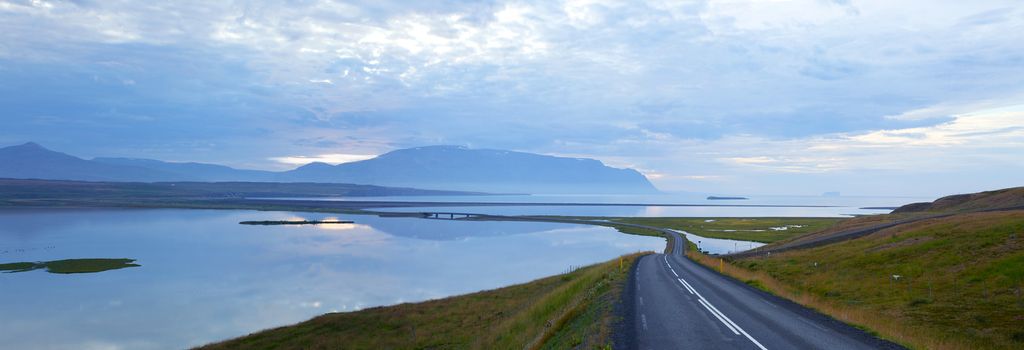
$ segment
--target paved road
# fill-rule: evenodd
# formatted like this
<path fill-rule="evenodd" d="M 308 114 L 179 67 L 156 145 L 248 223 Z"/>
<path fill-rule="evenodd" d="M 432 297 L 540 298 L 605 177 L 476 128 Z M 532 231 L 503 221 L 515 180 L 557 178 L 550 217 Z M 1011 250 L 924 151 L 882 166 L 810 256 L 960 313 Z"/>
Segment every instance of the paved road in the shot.
<path fill-rule="evenodd" d="M 672 254 L 653 254 L 641 258 L 636 266 L 630 286 L 625 294 L 632 302 L 627 320 L 632 319 L 635 329 L 628 330 L 624 347 L 643 350 L 656 349 L 903 349 L 898 345 L 878 339 L 862 331 L 786 300 L 773 296 L 721 275 L 684 257 L 685 242 L 679 233 L 669 230 L 661 230 L 672 235 L 676 243 Z"/>

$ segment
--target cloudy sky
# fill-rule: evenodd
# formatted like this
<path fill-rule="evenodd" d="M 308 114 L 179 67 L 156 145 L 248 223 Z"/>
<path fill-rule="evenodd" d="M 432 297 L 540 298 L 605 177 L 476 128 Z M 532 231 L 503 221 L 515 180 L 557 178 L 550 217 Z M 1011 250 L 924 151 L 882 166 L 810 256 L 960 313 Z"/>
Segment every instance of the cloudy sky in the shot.
<path fill-rule="evenodd" d="M 1024 6 L 1018 1 L 601 1 L 326 1 L 240 2 L 0 1 L 0 146 L 32 141 L 80 156 L 121 156 L 220 163 L 244 168 L 285 169 L 314 160 L 337 162 L 357 160 L 400 148 L 440 143 L 595 158 L 611 165 L 640 169 L 664 190 L 775 194 L 818 194 L 826 190 L 854 194 L 933 195 L 1024 185 Z"/>

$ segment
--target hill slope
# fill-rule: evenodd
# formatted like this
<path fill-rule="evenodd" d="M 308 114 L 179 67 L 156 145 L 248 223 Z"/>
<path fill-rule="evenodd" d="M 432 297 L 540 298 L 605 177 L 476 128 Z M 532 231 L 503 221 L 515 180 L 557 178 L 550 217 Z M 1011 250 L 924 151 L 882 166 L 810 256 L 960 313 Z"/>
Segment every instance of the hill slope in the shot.
<path fill-rule="evenodd" d="M 1000 208 L 1019 207 L 1024 208 L 1024 187 L 1006 188 L 1005 189 L 968 194 L 960 194 L 943 197 L 929 203 L 914 203 L 902 206 L 892 212 L 896 214 L 932 212 L 947 213 L 995 209 Z"/>
<path fill-rule="evenodd" d="M 1016 209 L 1024 209 L 1024 186 L 969 194 L 961 194 L 943 197 L 932 202 L 908 204 L 894 210 L 891 214 L 863 216 L 840 221 L 835 225 L 824 230 L 767 245 L 749 252 L 734 254 L 733 257 L 744 257 L 763 254 L 769 251 L 776 252 L 794 249 L 801 249 L 825 245 L 865 236 L 881 230 L 930 218 L 952 216 L 965 213 L 989 211 L 1006 211 Z"/>
<path fill-rule="evenodd" d="M 0 178 L 45 179 L 74 179 L 88 181 L 164 181 L 180 179 L 181 175 L 158 170 L 128 165 L 116 164 L 108 164 L 86 160 L 66 154 L 49 150 L 35 143 L 28 142 L 22 145 L 0 148 Z"/>
<path fill-rule="evenodd" d="M 887 337 L 920 348 L 1024 348 L 1024 331 L 1020 327 L 1024 306 L 1020 290 L 1024 284 L 1024 210 L 969 213 L 930 219 L 895 226 L 860 238 L 808 249 L 794 250 L 765 256 L 744 258 L 734 262 L 739 267 L 768 275 L 767 279 L 747 276 L 741 278 L 780 288 L 773 291 L 825 311 L 841 319 L 870 327 Z"/>
<path fill-rule="evenodd" d="M 917 348 L 940 349 L 985 348 L 1024 348 L 1024 331 L 1019 327 L 1024 308 L 1024 188 L 1019 187 L 1000 190 L 944 197 L 930 203 L 917 203 L 904 206 L 892 214 L 860 217 L 842 221 L 827 229 L 746 252 L 727 256 L 734 263 L 725 269 L 728 274 L 829 314 L 842 320 L 869 327 L 886 337 Z M 695 259 L 714 265 L 719 261 L 696 253 Z"/>
<path fill-rule="evenodd" d="M 371 308 L 354 312 L 326 314 L 298 324 L 266 330 L 223 342 L 204 346 L 199 349 L 536 349 L 610 349 L 614 304 L 619 300 L 623 285 L 627 281 L 629 268 L 643 252 L 607 262 L 589 266 L 571 273 L 545 278 L 522 284 L 464 295 L 422 302 Z"/>
<path fill-rule="evenodd" d="M 99 163 L 144 168 L 176 175 L 176 180 L 181 181 L 187 180 L 196 181 L 233 181 L 266 182 L 274 181 L 278 173 L 267 171 L 237 169 L 221 165 L 190 162 L 166 162 L 157 160 L 130 158 L 115 158 L 99 157 L 92 160 Z"/>

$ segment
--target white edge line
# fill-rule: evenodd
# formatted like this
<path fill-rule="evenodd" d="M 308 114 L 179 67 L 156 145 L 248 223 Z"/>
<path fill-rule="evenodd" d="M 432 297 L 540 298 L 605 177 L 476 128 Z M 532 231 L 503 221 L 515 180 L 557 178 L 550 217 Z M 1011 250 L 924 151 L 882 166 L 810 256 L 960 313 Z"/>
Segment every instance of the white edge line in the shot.
<path fill-rule="evenodd" d="M 729 323 L 725 324 L 730 327 L 731 330 L 733 325 L 740 333 L 736 333 L 737 335 L 741 333 L 747 338 L 751 341 L 759 348 L 763 350 L 768 350 L 740 327 L 737 325 L 730 319 L 722 313 L 716 308 L 708 301 L 698 292 L 683 279 L 679 279 L 684 285 L 690 289 L 693 289 L 693 292 L 698 296 L 701 303 L 706 303 L 706 307 L 711 313 L 717 317 L 722 316 L 718 319 Z"/>
<path fill-rule="evenodd" d="M 731 320 L 719 311 L 715 307 L 705 300 L 701 299 L 700 302 L 704 304 L 706 308 L 728 326 L 736 335 L 740 335 L 739 331 L 736 330 L 740 327 L 731 322 Z"/>
<path fill-rule="evenodd" d="M 701 304 L 703 306 L 715 317 L 731 331 L 736 335 L 740 335 L 740 333 L 731 325 L 722 318 L 719 314 L 715 313 L 703 299 L 698 299 L 698 300 Z"/>
<path fill-rule="evenodd" d="M 757 341 L 740 327 L 737 325 L 730 319 L 722 313 L 709 302 L 707 302 L 708 306 L 709 306 L 716 312 L 720 313 L 722 317 L 726 319 L 730 323 L 734 326 L 746 337 L 761 349 L 766 350 L 766 348 Z"/>

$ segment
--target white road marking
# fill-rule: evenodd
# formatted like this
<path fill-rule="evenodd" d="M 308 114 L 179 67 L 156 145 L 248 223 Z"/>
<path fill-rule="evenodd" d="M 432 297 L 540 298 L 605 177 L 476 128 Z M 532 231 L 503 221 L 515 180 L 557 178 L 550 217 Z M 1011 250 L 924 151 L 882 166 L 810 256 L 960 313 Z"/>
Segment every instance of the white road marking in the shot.
<path fill-rule="evenodd" d="M 676 279 L 692 294 L 696 294 L 696 291 L 684 281 L 681 279 Z"/>
<path fill-rule="evenodd" d="M 643 330 L 646 331 L 648 330 L 647 321 L 645 315 L 646 314 L 641 314 L 642 326 Z"/>
<path fill-rule="evenodd" d="M 678 278 L 679 282 L 685 286 L 690 292 L 698 296 L 698 301 L 710 312 L 731 330 L 738 335 L 742 334 L 759 348 L 762 350 L 768 350 L 739 326 L 720 311 L 697 291 L 683 278 Z"/>
<path fill-rule="evenodd" d="M 641 308 L 644 304 L 643 298 L 641 295 L 639 298 L 639 301 Z"/>
<path fill-rule="evenodd" d="M 736 335 L 740 335 L 740 333 L 732 326 L 724 320 L 722 316 L 712 310 L 706 302 L 702 299 L 698 299 L 699 303 L 706 309 L 715 317 L 728 328 Z"/>

